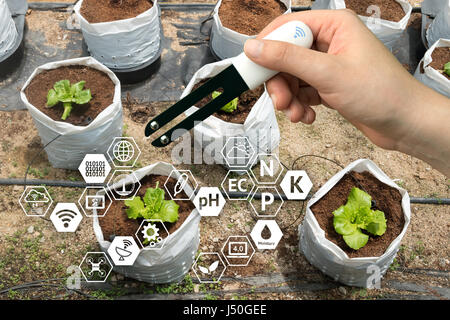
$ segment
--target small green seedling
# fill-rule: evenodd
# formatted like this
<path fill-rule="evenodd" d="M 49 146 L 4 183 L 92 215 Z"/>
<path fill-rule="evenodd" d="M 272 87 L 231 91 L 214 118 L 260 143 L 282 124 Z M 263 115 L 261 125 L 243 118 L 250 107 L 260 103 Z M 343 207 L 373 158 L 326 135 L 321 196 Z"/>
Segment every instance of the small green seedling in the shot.
<path fill-rule="evenodd" d="M 225 112 L 230 113 L 234 112 L 237 108 L 238 104 L 238 98 L 236 98 L 234 99 L 223 107 L 220 109 Z M 214 99 L 220 95 L 221 95 L 221 92 L 217 91 L 214 91 L 212 94 L 212 98 Z"/>
<path fill-rule="evenodd" d="M 80 105 L 88 103 L 92 98 L 91 94 L 90 89 L 84 90 L 83 89 L 86 82 L 82 81 L 71 85 L 69 80 L 62 80 L 54 83 L 54 88 L 49 90 L 47 97 L 47 107 L 51 108 L 61 102 L 64 107 L 64 111 L 61 119 L 65 120 L 69 117 L 72 110 L 72 102 Z"/>
<path fill-rule="evenodd" d="M 371 210 L 372 199 L 371 196 L 359 188 L 353 187 L 347 199 L 347 203 L 333 212 L 334 217 L 333 224 L 336 232 L 343 236 L 345 243 L 352 249 L 357 250 L 363 247 L 368 243 L 369 236 L 361 231 L 364 230 L 373 235 L 380 236 L 384 234 L 386 230 L 386 220 L 383 212 L 378 210 Z"/>
<path fill-rule="evenodd" d="M 449 77 L 450 75 L 450 61 L 448 62 L 444 65 L 444 71 Z"/>
<path fill-rule="evenodd" d="M 178 212 L 179 206 L 172 200 L 164 200 L 165 193 L 163 189 L 159 188 L 159 182 L 157 182 L 156 187 L 147 189 L 142 200 L 138 195 L 131 200 L 125 200 L 124 204 L 128 207 L 126 211 L 128 218 L 133 219 L 143 218 L 144 219 L 158 219 L 163 221 L 161 222 L 166 222 L 173 223 L 177 221 L 179 217 Z"/>

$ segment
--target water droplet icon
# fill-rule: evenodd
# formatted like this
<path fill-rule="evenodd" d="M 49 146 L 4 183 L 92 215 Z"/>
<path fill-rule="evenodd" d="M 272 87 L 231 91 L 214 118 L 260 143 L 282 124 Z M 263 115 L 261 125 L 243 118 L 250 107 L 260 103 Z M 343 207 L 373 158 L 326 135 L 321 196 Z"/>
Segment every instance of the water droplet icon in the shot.
<path fill-rule="evenodd" d="M 270 230 L 266 224 L 261 232 L 261 237 L 265 240 L 267 240 L 271 238 L 272 234 Z"/>

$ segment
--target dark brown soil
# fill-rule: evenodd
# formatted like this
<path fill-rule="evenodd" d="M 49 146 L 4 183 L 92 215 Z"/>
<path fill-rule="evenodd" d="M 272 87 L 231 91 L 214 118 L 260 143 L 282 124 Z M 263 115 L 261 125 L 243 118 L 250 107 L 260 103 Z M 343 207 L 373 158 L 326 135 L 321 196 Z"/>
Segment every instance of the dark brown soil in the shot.
<path fill-rule="evenodd" d="M 245 121 L 252 108 L 257 101 L 264 92 L 264 85 L 261 86 L 253 90 L 245 92 L 239 96 L 239 100 L 237 109 L 233 113 L 229 113 L 219 110 L 212 115 L 224 121 L 239 124 L 243 124 Z M 206 105 L 210 101 L 212 100 L 212 93 L 205 97 L 195 105 L 200 108 Z M 203 79 L 198 83 L 194 85 L 193 90 L 197 89 L 199 87 L 208 81 L 210 79 Z M 218 89 L 219 93 L 224 91 L 222 89 Z"/>
<path fill-rule="evenodd" d="M 153 3 L 148 0 L 84 0 L 82 5 L 80 11 L 83 16 L 88 22 L 93 23 L 107 22 L 125 19 L 133 18 L 153 7 Z"/>
<path fill-rule="evenodd" d="M 71 84 L 81 81 L 87 81 L 84 88 L 91 90 L 92 99 L 89 103 L 82 105 L 74 104 L 70 115 L 65 121 L 74 125 L 81 126 L 86 126 L 96 118 L 96 116 L 113 103 L 114 93 L 115 86 L 110 77 L 101 71 L 85 66 L 69 66 L 50 70 L 44 71 L 36 76 L 25 90 L 26 97 L 30 103 L 52 119 L 56 121 L 63 121 L 61 118 L 64 109 L 61 102 L 50 109 L 46 107 L 48 91 L 53 88 L 54 84 L 61 80 L 69 80 Z"/>
<path fill-rule="evenodd" d="M 350 258 L 361 257 L 374 257 L 381 256 L 392 242 L 401 232 L 405 223 L 404 216 L 401 205 L 401 195 L 399 191 L 377 180 L 371 173 L 367 172 L 360 173 L 352 172 L 352 175 L 347 174 L 323 197 L 315 204 L 311 208 L 320 226 L 325 232 L 326 238 L 340 247 Z M 376 209 L 383 211 L 387 222 L 387 228 L 385 234 L 381 236 L 370 236 L 367 244 L 359 250 L 354 250 L 348 247 L 341 236 L 334 230 L 333 221 L 333 212 L 347 202 L 348 195 L 353 187 L 357 187 L 370 194 L 376 205 Z M 355 178 L 359 183 L 355 183 Z"/>
<path fill-rule="evenodd" d="M 440 48 L 435 48 L 435 49 L 432 54 L 432 61 L 429 65 L 436 70 L 441 71 L 445 70 L 444 69 L 444 65 L 449 62 L 450 62 L 450 47 L 438 47 Z M 445 73 L 442 74 L 450 80 L 450 76 L 449 76 Z"/>
<path fill-rule="evenodd" d="M 110 235 L 123 236 L 131 236 L 136 237 L 135 235 L 143 219 L 129 219 L 125 211 L 127 207 L 125 206 L 124 201 L 113 201 L 108 211 L 103 218 L 99 218 L 99 222 L 102 229 L 105 240 L 110 240 Z M 195 207 L 191 201 L 180 200 L 175 202 L 179 205 L 179 218 L 177 222 L 173 223 L 165 223 L 166 228 L 168 229 L 169 233 L 175 232 L 184 222 Z M 159 181 L 159 187 L 164 189 L 164 184 L 167 178 L 166 176 L 149 175 L 145 177 L 140 181 L 142 185 L 137 194 L 142 197 L 145 195 L 147 188 L 154 188 Z M 170 188 L 174 188 L 176 180 L 170 177 L 167 187 Z M 183 190 L 176 198 L 185 198 L 187 197 Z M 165 200 L 171 200 L 170 196 L 165 190 Z M 166 232 L 161 232 L 162 228 L 159 228 L 161 236 L 164 238 Z M 141 242 L 144 240 L 140 237 Z M 99 213 L 101 216 L 102 212 Z"/>
<path fill-rule="evenodd" d="M 222 25 L 230 29 L 245 35 L 255 35 L 261 32 L 272 20 L 286 12 L 287 8 L 281 1 L 275 0 L 223 0 L 219 9 L 219 14 Z"/>
<path fill-rule="evenodd" d="M 372 5 L 378 6 L 381 10 L 381 19 L 397 22 L 401 20 L 405 16 L 405 12 L 400 4 L 394 0 L 345 0 L 346 8 L 350 9 L 354 11 L 359 15 L 366 16 L 372 16 L 374 12 L 370 13 L 367 13 L 367 8 Z"/>

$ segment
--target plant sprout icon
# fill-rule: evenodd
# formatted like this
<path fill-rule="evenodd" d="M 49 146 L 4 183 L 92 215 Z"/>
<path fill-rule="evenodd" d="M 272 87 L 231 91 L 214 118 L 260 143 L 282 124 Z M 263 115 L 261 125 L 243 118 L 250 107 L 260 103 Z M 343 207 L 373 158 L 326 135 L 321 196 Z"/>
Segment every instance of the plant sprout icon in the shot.
<path fill-rule="evenodd" d="M 217 268 L 219 264 L 219 261 L 216 261 L 212 263 L 208 268 L 198 265 L 199 270 L 204 274 L 209 274 L 214 272 Z"/>

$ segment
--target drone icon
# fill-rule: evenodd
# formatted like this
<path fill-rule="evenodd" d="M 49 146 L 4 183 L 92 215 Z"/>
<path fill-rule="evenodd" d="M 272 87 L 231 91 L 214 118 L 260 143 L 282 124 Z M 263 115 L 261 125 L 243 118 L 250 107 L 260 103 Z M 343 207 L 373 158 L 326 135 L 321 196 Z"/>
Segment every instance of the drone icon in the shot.
<path fill-rule="evenodd" d="M 96 263 L 92 257 L 88 257 L 86 261 L 91 267 L 91 270 L 87 272 L 88 276 L 90 277 L 94 276 L 94 273 L 97 272 L 100 277 L 103 278 L 106 276 L 106 271 L 102 269 L 101 270 L 101 265 L 106 264 L 106 261 L 104 257 L 99 258 Z"/>

